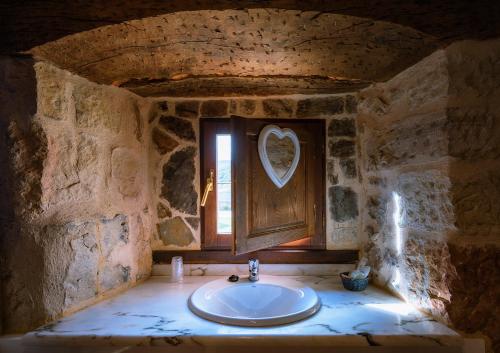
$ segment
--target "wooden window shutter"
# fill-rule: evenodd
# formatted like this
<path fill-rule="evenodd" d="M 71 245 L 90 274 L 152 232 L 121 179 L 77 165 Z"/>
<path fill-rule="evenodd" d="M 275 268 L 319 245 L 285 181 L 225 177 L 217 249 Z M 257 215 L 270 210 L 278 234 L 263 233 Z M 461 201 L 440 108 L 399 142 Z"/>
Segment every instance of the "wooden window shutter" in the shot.
<path fill-rule="evenodd" d="M 233 231 L 234 235 L 233 252 L 238 255 L 274 246 L 323 233 L 324 223 L 323 207 L 324 183 L 323 151 L 324 141 L 324 122 L 316 120 L 303 121 L 297 120 L 275 120 L 247 119 L 239 117 L 231 117 L 232 148 L 233 210 Z M 281 128 L 290 128 L 298 135 L 301 148 L 300 159 L 295 173 L 285 186 L 280 189 L 268 177 L 259 158 L 257 142 L 260 131 L 268 124 L 277 125 Z"/>

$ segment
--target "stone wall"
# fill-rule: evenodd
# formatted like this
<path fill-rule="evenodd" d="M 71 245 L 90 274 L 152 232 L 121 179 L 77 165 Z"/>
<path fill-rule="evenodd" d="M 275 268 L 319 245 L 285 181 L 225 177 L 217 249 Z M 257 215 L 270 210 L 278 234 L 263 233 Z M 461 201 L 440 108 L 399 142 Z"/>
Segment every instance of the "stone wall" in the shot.
<path fill-rule="evenodd" d="M 357 97 L 351 94 L 342 95 L 321 95 L 307 96 L 299 95 L 258 98 L 253 97 L 198 99 L 167 98 L 157 99 L 150 132 L 152 139 L 150 157 L 151 198 L 156 206 L 156 211 L 153 217 L 157 227 L 152 245 L 154 250 L 200 249 L 200 192 L 199 119 L 202 117 L 227 117 L 235 115 L 251 118 L 262 118 L 299 119 L 316 118 L 324 119 L 327 133 L 325 137 L 326 159 L 326 228 L 327 248 L 332 249 L 359 249 L 358 203 L 360 184 L 358 177 L 356 115 Z"/>
<path fill-rule="evenodd" d="M 145 132 L 150 106 L 149 102 L 122 89 L 98 85 L 42 62 L 36 63 L 26 58 L 2 58 L 0 65 L 1 98 L 0 105 L 0 164 L 2 172 L 0 183 L 2 195 L 0 207 L 1 245 L 1 296 L 2 324 L 4 332 L 22 332 L 90 304 L 107 295 L 130 286 L 150 274 L 151 254 L 149 241 L 150 227 L 147 187 L 147 144 L 150 138 Z"/>
<path fill-rule="evenodd" d="M 360 92 L 359 115 L 363 161 L 362 221 L 366 245 L 366 254 L 375 271 L 375 281 L 392 289 L 407 300 L 460 330 L 470 333 L 480 332 L 492 340 L 492 349 L 499 352 L 498 325 L 498 281 L 500 277 L 498 262 L 500 213 L 498 205 L 500 194 L 500 104 L 498 100 L 500 93 L 500 40 L 487 42 L 460 42 L 438 51 L 385 83 L 374 85 Z"/>

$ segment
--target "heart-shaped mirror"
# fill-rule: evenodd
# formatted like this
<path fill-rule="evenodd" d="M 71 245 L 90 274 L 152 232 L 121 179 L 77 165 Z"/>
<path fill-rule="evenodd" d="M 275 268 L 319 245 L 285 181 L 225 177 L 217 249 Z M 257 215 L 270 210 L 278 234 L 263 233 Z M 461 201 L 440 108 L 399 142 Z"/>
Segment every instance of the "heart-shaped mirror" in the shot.
<path fill-rule="evenodd" d="M 258 147 L 259 156 L 264 169 L 269 177 L 278 188 L 282 188 L 292 177 L 297 167 L 300 157 L 300 143 L 294 131 L 288 128 L 282 129 L 275 125 L 266 125 L 259 134 Z"/>

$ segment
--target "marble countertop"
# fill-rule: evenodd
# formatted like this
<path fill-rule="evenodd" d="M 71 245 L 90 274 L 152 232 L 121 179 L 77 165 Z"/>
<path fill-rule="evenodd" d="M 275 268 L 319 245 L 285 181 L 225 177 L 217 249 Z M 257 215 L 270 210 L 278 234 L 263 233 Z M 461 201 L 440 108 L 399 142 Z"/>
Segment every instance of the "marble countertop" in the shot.
<path fill-rule="evenodd" d="M 357 348 L 378 346 L 397 347 L 433 347 L 432 352 L 457 352 L 462 343 L 461 337 L 452 330 L 419 312 L 411 306 L 383 291 L 373 287 L 361 292 L 352 292 L 344 290 L 337 276 L 289 276 L 308 285 L 316 290 L 322 301 L 322 308 L 317 314 L 300 322 L 276 327 L 254 328 L 227 326 L 205 320 L 194 315 L 187 307 L 187 298 L 200 285 L 224 276 L 197 276 L 185 277 L 183 283 L 169 283 L 169 277 L 154 277 L 118 296 L 104 301 L 25 335 L 23 341 L 27 348 L 66 346 L 95 347 L 115 347 L 113 352 L 124 352 L 123 347 L 136 347 L 132 351 L 139 351 L 137 347 L 162 347 L 163 351 L 171 350 L 195 352 L 215 351 L 208 347 L 230 348 L 239 352 L 255 352 L 255 347 L 287 347 L 286 352 L 292 352 L 292 348 L 315 347 L 315 353 L 335 347 L 357 347 L 355 352 L 362 352 Z M 273 348 L 273 353 L 280 351 Z M 405 352 L 412 351 L 405 348 Z"/>

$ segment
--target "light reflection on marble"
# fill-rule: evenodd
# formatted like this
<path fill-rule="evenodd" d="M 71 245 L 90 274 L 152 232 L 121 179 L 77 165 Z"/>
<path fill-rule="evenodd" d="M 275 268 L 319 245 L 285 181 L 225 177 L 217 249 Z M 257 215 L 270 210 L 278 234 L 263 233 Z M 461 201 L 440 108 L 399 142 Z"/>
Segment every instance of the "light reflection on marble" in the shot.
<path fill-rule="evenodd" d="M 291 276 L 315 289 L 322 300 L 322 309 L 315 315 L 298 323 L 266 328 L 255 328 L 226 326 L 202 319 L 190 312 L 187 306 L 187 297 L 202 284 L 222 277 L 208 276 L 185 277 L 183 283 L 170 283 L 168 277 L 155 277 L 117 297 L 102 302 L 28 334 L 23 338 L 26 345 L 39 347 L 56 345 L 103 346 L 160 346 L 180 352 L 181 347 L 190 352 L 212 350 L 208 347 L 237 347 L 239 353 L 250 351 L 257 346 L 331 347 L 408 346 L 416 347 L 420 346 L 447 347 L 446 352 L 460 351 L 461 339 L 454 331 L 426 316 L 409 305 L 381 290 L 370 287 L 365 292 L 351 292 L 344 290 L 336 276 Z"/>

